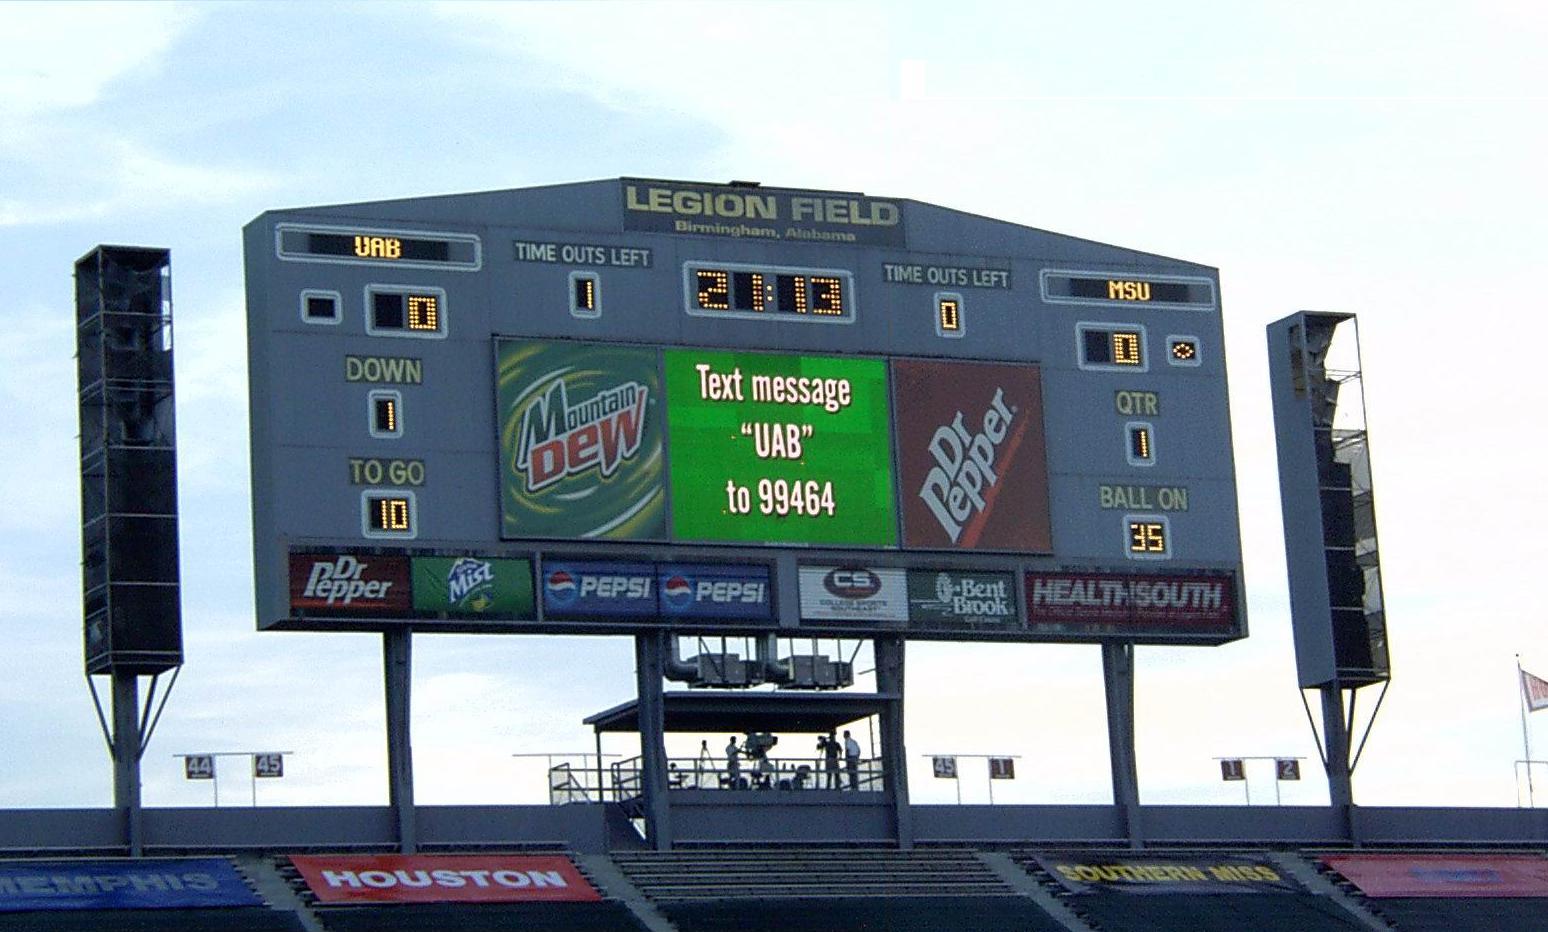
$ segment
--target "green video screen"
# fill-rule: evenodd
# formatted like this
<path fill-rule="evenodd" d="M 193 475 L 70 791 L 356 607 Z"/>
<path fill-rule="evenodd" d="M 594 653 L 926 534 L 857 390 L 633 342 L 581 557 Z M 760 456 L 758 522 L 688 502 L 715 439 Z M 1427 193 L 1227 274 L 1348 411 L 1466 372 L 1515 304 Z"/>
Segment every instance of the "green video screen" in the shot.
<path fill-rule="evenodd" d="M 702 350 L 676 349 L 665 351 L 672 528 L 674 539 L 685 541 L 822 544 L 883 547 L 898 545 L 886 365 L 882 360 Z"/>

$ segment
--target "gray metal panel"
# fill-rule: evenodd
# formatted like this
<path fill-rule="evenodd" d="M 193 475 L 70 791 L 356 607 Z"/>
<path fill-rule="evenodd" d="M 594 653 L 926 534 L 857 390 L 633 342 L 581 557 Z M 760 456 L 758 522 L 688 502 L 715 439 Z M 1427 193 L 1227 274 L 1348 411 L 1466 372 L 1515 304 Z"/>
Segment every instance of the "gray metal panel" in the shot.
<path fill-rule="evenodd" d="M 499 499 L 491 337 L 496 336 L 753 349 L 764 351 L 1036 362 L 1042 370 L 1054 547 L 1048 564 L 1117 567 L 1140 571 L 1194 567 L 1241 571 L 1220 310 L 1044 303 L 1038 277 L 1047 269 L 1205 278 L 1219 291 L 1214 269 L 901 199 L 888 199 L 900 208 L 907 247 L 706 236 L 625 230 L 621 180 L 270 212 L 246 227 L 255 541 L 260 626 L 282 620 L 289 604 L 284 551 L 291 546 L 389 546 L 360 538 L 359 486 L 349 484 L 349 457 L 423 459 L 426 483 L 415 489 L 421 531 L 411 545 L 489 554 L 511 550 L 499 540 Z M 842 269 L 852 272 L 857 313 L 853 324 L 695 317 L 684 311 L 683 263 L 695 260 Z M 479 271 L 409 269 L 383 264 L 292 261 L 276 257 L 273 230 L 279 223 L 476 235 L 483 244 Z M 1187 487 L 1188 511 L 1169 514 L 1176 551 L 1161 565 L 1125 560 L 1121 509 L 1099 507 L 1098 486 Z M 444 291 L 445 339 L 420 339 L 366 334 L 365 288 L 371 284 L 424 285 Z M 1150 364 L 1146 372 L 1094 372 L 1078 368 L 1075 325 L 1082 321 L 1144 324 Z M 649 249 L 650 267 L 517 260 L 516 241 Z M 419 361 L 424 379 L 415 385 L 344 381 L 345 356 L 408 357 Z M 888 265 L 1006 272 L 1010 288 L 889 281 Z M 366 399 L 372 390 L 399 391 L 407 430 L 401 439 L 373 439 L 366 429 Z M 573 316 L 562 297 L 576 268 L 598 273 L 602 314 L 592 319 Z M 993 554 L 897 552 L 880 564 L 1011 568 Z M 1152 422 L 1158 454 L 1155 466 L 1134 467 L 1123 456 L 1124 425 L 1129 419 Z M 303 323 L 298 296 L 306 289 L 337 291 L 344 306 L 339 324 Z M 935 329 L 934 295 L 943 289 L 962 294 L 962 337 L 942 338 Z M 1198 366 L 1168 366 L 1163 341 L 1171 333 L 1198 337 L 1203 354 Z M 1128 417 L 1114 408 L 1117 390 L 1155 393 L 1162 407 L 1156 417 Z M 673 559 L 745 558 L 746 548 L 674 545 Z M 637 546 L 582 543 L 574 552 L 636 556 Z M 876 563 L 874 555 L 852 553 L 847 558 Z"/>
<path fill-rule="evenodd" d="M 1305 311 L 1267 325 L 1269 364 L 1293 630 L 1300 687 L 1311 688 L 1335 681 L 1337 673 L 1323 537 L 1323 522 L 1310 400 L 1304 393 L 1298 397 L 1293 387 L 1292 354 L 1300 348 L 1297 334 L 1305 335 Z"/>

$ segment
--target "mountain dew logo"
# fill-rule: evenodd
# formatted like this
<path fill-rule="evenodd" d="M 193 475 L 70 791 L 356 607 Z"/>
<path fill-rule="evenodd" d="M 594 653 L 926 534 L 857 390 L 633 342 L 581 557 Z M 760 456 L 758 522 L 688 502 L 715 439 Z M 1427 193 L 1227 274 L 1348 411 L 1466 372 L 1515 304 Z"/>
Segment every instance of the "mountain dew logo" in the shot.
<path fill-rule="evenodd" d="M 656 350 L 574 342 L 498 339 L 496 343 L 501 472 L 502 536 L 507 538 L 665 539 L 666 533 L 662 427 L 664 411 Z"/>
<path fill-rule="evenodd" d="M 514 471 L 525 475 L 526 488 L 530 493 L 595 468 L 604 477 L 611 476 L 623 461 L 637 455 L 642 441 L 646 408 L 651 396 L 648 388 L 634 381 L 603 390 L 571 406 L 567 382 L 561 377 L 542 395 L 532 399 L 523 411 Z"/>

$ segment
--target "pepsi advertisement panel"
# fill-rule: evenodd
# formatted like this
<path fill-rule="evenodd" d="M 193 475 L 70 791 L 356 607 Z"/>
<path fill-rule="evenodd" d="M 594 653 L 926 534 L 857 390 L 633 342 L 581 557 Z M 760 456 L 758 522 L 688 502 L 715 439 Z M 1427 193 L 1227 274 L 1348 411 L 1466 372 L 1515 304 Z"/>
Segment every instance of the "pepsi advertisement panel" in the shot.
<path fill-rule="evenodd" d="M 657 570 L 661 615 L 669 619 L 715 618 L 720 619 L 771 620 L 773 616 L 772 586 L 768 567 L 691 564 L 661 564 Z"/>
<path fill-rule="evenodd" d="M 543 604 L 545 615 L 555 619 L 653 619 L 658 613 L 656 567 L 649 563 L 582 561 L 548 561 L 543 570 Z"/>

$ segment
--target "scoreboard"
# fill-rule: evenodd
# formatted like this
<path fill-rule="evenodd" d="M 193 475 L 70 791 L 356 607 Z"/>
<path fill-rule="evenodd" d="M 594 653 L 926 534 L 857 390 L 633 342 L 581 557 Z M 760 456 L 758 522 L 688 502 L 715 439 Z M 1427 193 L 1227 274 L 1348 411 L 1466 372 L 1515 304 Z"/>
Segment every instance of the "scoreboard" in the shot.
<path fill-rule="evenodd" d="M 1245 635 L 1239 535 L 1216 270 L 895 197 L 627 178 L 538 188 L 272 211 L 245 227 L 256 588 L 260 628 L 624 634 L 648 629 L 700 634 L 863 637 L 885 634 L 929 639 L 1218 643 Z"/>

